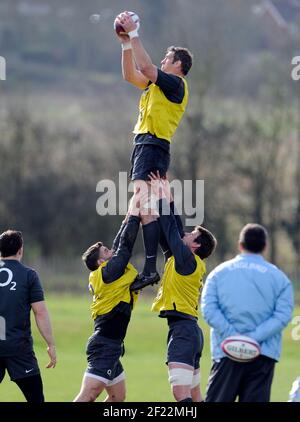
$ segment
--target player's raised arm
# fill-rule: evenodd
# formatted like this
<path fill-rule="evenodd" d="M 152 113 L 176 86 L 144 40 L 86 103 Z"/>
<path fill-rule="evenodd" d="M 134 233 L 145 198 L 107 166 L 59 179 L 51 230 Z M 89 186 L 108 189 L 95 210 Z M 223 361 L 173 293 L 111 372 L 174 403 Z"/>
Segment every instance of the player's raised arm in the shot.
<path fill-rule="evenodd" d="M 170 208 L 170 204 L 171 194 L 168 181 L 164 181 L 152 173 L 149 176 L 151 180 L 151 186 L 154 195 L 158 200 L 158 209 L 160 217 L 159 220 L 160 227 L 164 234 L 172 254 L 175 258 L 175 264 L 178 271 L 184 274 L 191 274 L 195 269 L 196 263 L 194 255 L 189 247 L 182 241 L 177 225 L 176 220 Z"/>
<path fill-rule="evenodd" d="M 130 39 L 128 35 L 122 35 L 117 33 L 117 36 L 121 44 L 122 48 L 122 63 L 121 61 L 123 79 L 127 81 L 140 89 L 144 89 L 148 86 L 149 80 L 147 77 L 145 77 L 137 67 L 133 57 L 132 47 Z M 117 17 L 115 22 L 119 22 L 119 17 Z"/>
<path fill-rule="evenodd" d="M 143 46 L 138 35 L 137 24 L 133 20 L 131 16 L 128 12 L 124 12 L 118 16 L 120 16 L 120 22 L 125 30 L 128 34 L 130 39 L 133 56 L 136 63 L 137 67 L 142 75 L 145 79 L 154 83 L 156 82 L 158 74 L 158 70 L 156 66 L 152 62 L 150 57 Z"/>
<path fill-rule="evenodd" d="M 107 264 L 102 270 L 102 275 L 104 283 L 111 283 L 120 278 L 124 272 L 126 268 L 131 257 L 133 248 L 135 243 L 139 228 L 140 222 L 140 195 L 136 194 L 133 198 L 128 213 L 128 218 L 122 231 L 119 241 L 118 249 L 117 249 L 112 257 Z"/>

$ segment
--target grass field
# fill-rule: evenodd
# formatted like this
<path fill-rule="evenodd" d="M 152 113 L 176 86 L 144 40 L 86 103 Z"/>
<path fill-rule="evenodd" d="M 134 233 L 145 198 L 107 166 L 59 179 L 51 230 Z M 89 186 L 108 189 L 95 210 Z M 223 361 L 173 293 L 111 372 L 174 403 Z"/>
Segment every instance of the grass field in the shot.
<path fill-rule="evenodd" d="M 41 367 L 47 401 L 71 401 L 79 390 L 83 373 L 86 367 L 85 346 L 88 337 L 91 333 L 93 328 L 88 309 L 89 305 L 89 299 L 88 295 L 74 297 L 65 295 L 49 295 L 47 300 L 55 332 L 58 356 L 58 366 L 54 369 L 44 369 L 48 360 L 44 343 L 37 332 L 34 323 L 32 324 L 34 335 L 36 353 Z M 164 362 L 165 358 L 167 326 L 166 321 L 160 319 L 154 314 L 149 311 L 151 299 L 141 298 L 134 312 L 128 331 L 126 342 L 126 354 L 122 361 L 127 377 L 127 401 L 156 402 L 173 401 L 167 379 L 167 370 Z M 291 337 L 291 324 L 284 332 L 283 354 L 280 363 L 277 365 L 272 394 L 272 401 L 287 401 L 290 388 L 293 380 L 300 375 L 300 341 L 293 341 Z M 7 375 L 0 387 L 0 401 L 24 401 L 23 397 L 14 383 L 10 382 Z M 202 389 L 204 392 L 210 368 L 209 335 L 208 327 L 201 319 L 200 324 L 204 331 L 206 341 L 201 365 L 202 371 Z M 300 315 L 300 309 L 295 309 L 295 315 Z M 98 400 L 102 401 L 104 397 L 104 393 Z"/>

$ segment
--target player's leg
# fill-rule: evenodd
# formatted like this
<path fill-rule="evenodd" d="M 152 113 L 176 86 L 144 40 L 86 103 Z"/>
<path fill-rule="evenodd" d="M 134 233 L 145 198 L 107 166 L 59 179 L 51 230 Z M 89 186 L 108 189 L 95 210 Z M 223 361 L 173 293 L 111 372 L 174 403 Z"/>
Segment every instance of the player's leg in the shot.
<path fill-rule="evenodd" d="M 191 388 L 191 394 L 193 402 L 204 402 L 201 392 L 200 383 L 200 360 L 204 344 L 204 338 L 203 333 L 200 327 L 197 324 L 194 328 L 193 344 L 194 354 L 194 367 L 193 378 Z"/>
<path fill-rule="evenodd" d="M 108 380 L 104 379 L 100 380 L 100 377 L 94 376 L 92 374 L 86 373 L 85 372 L 82 382 L 81 388 L 79 394 L 75 397 L 74 402 L 94 402 L 104 389 L 105 388 L 108 381 Z"/>
<path fill-rule="evenodd" d="M 169 321 L 168 348 L 167 359 L 169 370 L 169 379 L 174 397 L 178 401 L 202 401 L 200 386 L 200 359 L 203 347 L 203 334 L 196 321 L 183 319 L 175 322 Z"/>
<path fill-rule="evenodd" d="M 33 350 L 28 350 L 30 351 L 25 352 L 20 355 L 10 357 L 5 359 L 6 363 L 6 367 L 9 374 L 11 380 L 16 383 L 24 395 L 28 402 L 37 403 L 44 402 L 43 385 L 37 360 Z"/>
<path fill-rule="evenodd" d="M 32 376 L 23 378 L 14 380 L 14 382 L 18 385 L 28 403 L 40 403 L 44 402 L 43 386 L 42 379 L 40 374 Z"/>
<path fill-rule="evenodd" d="M 160 239 L 160 228 L 157 219 L 148 224 L 142 221 L 143 227 L 143 235 L 146 255 L 145 266 L 142 273 L 145 277 L 150 277 L 152 273 L 157 283 L 159 280 L 156 268 L 157 252 Z M 166 177 L 170 161 L 170 154 L 162 148 L 158 146 L 153 146 L 149 145 L 147 151 L 147 162 L 146 166 L 147 172 L 147 177 L 152 172 L 156 174 L 158 171 L 161 177 Z M 151 200 L 149 203 L 150 215 L 156 215 L 156 205 L 151 203 Z M 150 199 L 151 197 L 151 188 L 150 190 Z M 144 180 L 148 180 L 148 178 Z"/>
<path fill-rule="evenodd" d="M 126 391 L 125 380 L 123 380 L 116 384 L 109 387 L 106 387 L 106 390 L 108 395 L 104 401 L 109 402 L 124 402 L 126 397 Z"/>
<path fill-rule="evenodd" d="M 114 370 L 114 378 L 110 381 L 108 383 L 105 389 L 108 394 L 108 395 L 104 401 L 111 402 L 121 402 L 125 401 L 126 394 L 125 379 L 125 373 L 121 363 L 119 359 L 119 361 Z"/>
<path fill-rule="evenodd" d="M 159 282 L 160 277 L 156 269 L 157 252 L 160 234 L 160 230 L 158 220 L 158 214 L 156 209 L 154 209 L 155 203 L 152 207 L 153 200 L 150 194 L 149 184 L 143 181 L 136 181 L 135 187 L 140 190 L 143 200 L 143 204 L 141 204 L 141 209 L 140 213 L 143 231 L 144 246 L 145 252 L 145 262 L 143 271 L 135 280 L 130 289 L 133 291 L 138 291 L 147 286 Z"/>
<path fill-rule="evenodd" d="M 193 373 L 193 379 L 191 387 L 191 393 L 192 401 L 195 402 L 203 402 L 203 398 L 201 393 L 200 382 L 200 369 L 198 368 L 199 369 L 195 369 Z"/>
<path fill-rule="evenodd" d="M 194 349 L 194 343 L 193 338 L 195 330 L 194 326 L 196 322 L 183 319 L 175 322 L 169 321 L 168 345 L 167 356 L 167 360 L 169 376 L 169 383 L 170 383 L 173 395 L 176 401 L 191 402 L 192 400 L 191 389 L 193 381 L 195 356 Z"/>
<path fill-rule="evenodd" d="M 239 402 L 269 402 L 271 393 L 271 387 L 273 379 L 275 366 L 276 361 L 265 356 L 259 356 L 255 361 L 247 363 L 242 363 L 245 369 L 244 374 L 240 388 L 239 395 Z"/>
<path fill-rule="evenodd" d="M 141 275 L 145 278 L 147 278 L 154 283 L 159 281 L 159 276 L 157 272 L 156 266 L 158 245 L 159 244 L 160 230 L 159 225 L 157 220 L 156 205 L 151 194 L 150 184 L 142 180 L 135 180 L 134 183 L 135 188 L 140 189 L 141 196 L 146 196 L 147 200 L 144 204 L 143 208 L 141 208 L 141 215 L 143 238 L 145 254 L 145 258 L 144 267 Z"/>
<path fill-rule="evenodd" d="M 151 135 L 145 134 L 145 138 L 149 136 L 150 141 L 143 144 L 139 144 L 135 146 L 131 159 L 132 164 L 131 175 L 132 179 L 137 187 L 141 181 L 149 181 L 149 173 L 159 171 L 162 177 L 165 176 L 169 166 L 170 160 L 170 154 L 161 147 L 156 145 L 151 144 Z M 160 231 L 159 225 L 156 219 L 147 224 L 142 218 L 143 230 L 143 234 L 145 254 L 145 265 L 140 277 L 143 279 L 143 285 L 153 284 L 158 282 L 160 278 L 157 272 L 156 267 L 157 253 L 159 241 Z M 151 214 L 155 211 L 151 209 L 151 204 L 146 214 Z"/>
<path fill-rule="evenodd" d="M 178 402 L 192 402 L 191 389 L 193 377 L 194 369 L 192 366 L 181 363 L 173 362 L 169 362 L 168 364 L 169 380 L 174 398 Z"/>
<path fill-rule="evenodd" d="M 115 377 L 116 371 L 123 348 L 122 342 L 104 337 L 99 334 L 99 331 L 95 331 L 88 341 L 86 350 L 88 365 L 82 381 L 81 390 L 74 400 L 80 402 L 91 402 L 96 400 L 96 399 L 106 387 Z"/>
<path fill-rule="evenodd" d="M 205 402 L 234 402 L 238 396 L 240 387 L 241 381 L 243 377 L 244 367 L 243 368 L 244 363 L 235 362 L 226 357 L 218 361 L 214 361 L 209 378 L 208 383 L 206 395 Z"/>

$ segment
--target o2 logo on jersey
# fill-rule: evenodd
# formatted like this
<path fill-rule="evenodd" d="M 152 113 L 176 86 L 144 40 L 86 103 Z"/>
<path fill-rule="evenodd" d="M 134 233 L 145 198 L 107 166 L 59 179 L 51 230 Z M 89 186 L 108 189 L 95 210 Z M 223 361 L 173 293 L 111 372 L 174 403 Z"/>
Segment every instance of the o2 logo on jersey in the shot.
<path fill-rule="evenodd" d="M 10 290 L 15 291 L 16 289 L 16 282 L 12 281 L 13 279 L 13 274 L 11 270 L 7 268 L 0 268 L 0 288 L 3 287 L 5 287 L 11 285 L 10 288 Z M 2 280 L 6 278 L 6 280 L 4 281 Z M 3 278 L 3 274 L 4 272 L 4 276 Z"/>

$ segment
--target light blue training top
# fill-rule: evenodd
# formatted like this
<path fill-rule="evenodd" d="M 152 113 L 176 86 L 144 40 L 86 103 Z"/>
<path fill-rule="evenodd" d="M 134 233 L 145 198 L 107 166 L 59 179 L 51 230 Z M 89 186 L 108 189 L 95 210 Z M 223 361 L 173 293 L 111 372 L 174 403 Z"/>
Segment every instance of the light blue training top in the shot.
<path fill-rule="evenodd" d="M 201 307 L 204 319 L 211 327 L 211 351 L 213 360 L 218 360 L 225 356 L 221 348 L 221 342 L 228 336 L 239 334 L 246 335 L 256 340 L 261 345 L 261 354 L 279 361 L 281 349 L 282 332 L 291 319 L 293 310 L 293 287 L 287 276 L 274 265 L 266 261 L 261 254 L 242 253 L 231 260 L 225 262 L 215 268 L 208 276 L 203 291 L 201 302 Z"/>

